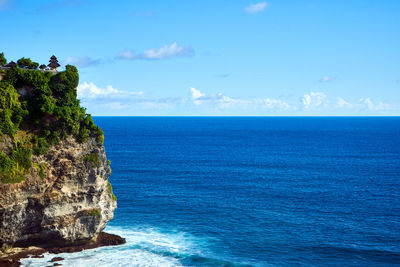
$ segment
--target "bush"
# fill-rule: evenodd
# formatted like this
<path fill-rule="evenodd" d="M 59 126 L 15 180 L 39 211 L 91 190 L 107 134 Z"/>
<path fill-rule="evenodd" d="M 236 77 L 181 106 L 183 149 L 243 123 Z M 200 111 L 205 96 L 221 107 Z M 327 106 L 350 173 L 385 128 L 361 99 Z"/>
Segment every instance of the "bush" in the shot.
<path fill-rule="evenodd" d="M 97 154 L 93 153 L 89 154 L 83 157 L 83 161 L 87 163 L 92 163 L 96 166 L 99 166 L 101 163 L 99 158 Z"/>
<path fill-rule="evenodd" d="M 107 182 L 108 188 L 113 200 L 117 201 L 117 199 L 113 192 L 112 186 L 110 182 L 108 180 Z"/>
<path fill-rule="evenodd" d="M 32 153 L 30 149 L 24 147 L 18 142 L 12 151 L 11 156 L 6 155 L 4 152 L 0 151 L 0 175 L 2 183 L 18 183 L 24 180 L 24 176 L 27 170 L 32 166 L 31 157 Z"/>
<path fill-rule="evenodd" d="M 19 128 L 20 124 L 25 116 L 27 116 L 28 112 L 27 110 L 24 110 L 19 100 L 19 96 L 17 92 L 12 85 L 2 81 L 0 83 L 0 134 L 4 133 L 12 136 L 16 133 Z"/>
<path fill-rule="evenodd" d="M 41 163 L 42 164 L 35 165 L 35 169 L 36 169 L 38 173 L 40 178 L 43 179 L 46 177 L 45 171 L 46 169 L 46 165 L 45 165 Z"/>
<path fill-rule="evenodd" d="M 46 138 L 42 137 L 39 138 L 35 136 L 32 141 L 33 145 L 33 152 L 35 155 L 39 155 L 44 154 L 46 153 L 49 147 L 49 143 L 47 142 Z"/>
<path fill-rule="evenodd" d="M 28 170 L 32 165 L 31 158 L 32 154 L 32 150 L 28 148 L 25 148 L 21 143 L 17 143 L 17 144 L 13 151 L 12 150 L 11 158 L 23 168 L 26 170 Z"/>
<path fill-rule="evenodd" d="M 101 215 L 101 210 L 99 209 L 93 209 L 90 213 L 91 216 L 100 217 Z"/>
<path fill-rule="evenodd" d="M 0 173 L 2 174 L 8 172 L 12 169 L 13 163 L 13 162 L 4 152 L 0 151 Z"/>

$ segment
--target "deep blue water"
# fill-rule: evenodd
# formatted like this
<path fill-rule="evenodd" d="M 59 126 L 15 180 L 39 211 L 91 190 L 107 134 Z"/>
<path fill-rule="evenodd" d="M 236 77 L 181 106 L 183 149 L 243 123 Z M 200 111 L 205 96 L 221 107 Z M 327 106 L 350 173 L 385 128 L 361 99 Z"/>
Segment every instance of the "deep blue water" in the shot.
<path fill-rule="evenodd" d="M 106 152 L 113 170 L 110 180 L 118 200 L 118 208 L 108 230 L 128 236 L 128 245 L 107 251 L 134 266 L 171 266 L 180 264 L 186 266 L 328 266 L 387 266 L 400 264 L 400 117 L 384 118 L 302 117 L 96 117 L 95 122 L 104 130 Z"/>

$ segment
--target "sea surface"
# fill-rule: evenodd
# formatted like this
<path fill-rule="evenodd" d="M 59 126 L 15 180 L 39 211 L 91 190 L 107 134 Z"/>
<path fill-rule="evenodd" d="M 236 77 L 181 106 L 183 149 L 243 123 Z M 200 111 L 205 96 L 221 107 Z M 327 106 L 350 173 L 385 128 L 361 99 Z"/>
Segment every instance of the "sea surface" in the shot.
<path fill-rule="evenodd" d="M 105 131 L 105 147 L 113 172 L 110 179 L 118 200 L 118 209 L 105 231 L 121 235 L 128 240 L 123 246 L 101 248 L 70 254 L 61 254 L 65 259 L 62 266 L 391 266 L 400 265 L 400 117 L 174 117 L 95 117 L 95 122 Z M 44 259 L 27 259 L 22 262 L 26 266 L 44 266 L 54 255 L 47 254 Z"/>

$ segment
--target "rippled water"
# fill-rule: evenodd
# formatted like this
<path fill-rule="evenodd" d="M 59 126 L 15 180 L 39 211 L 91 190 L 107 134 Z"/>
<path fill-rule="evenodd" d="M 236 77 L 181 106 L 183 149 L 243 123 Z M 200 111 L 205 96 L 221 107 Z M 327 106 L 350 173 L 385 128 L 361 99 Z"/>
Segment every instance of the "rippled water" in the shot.
<path fill-rule="evenodd" d="M 124 246 L 102 248 L 71 254 L 62 254 L 64 266 L 284 266 L 291 265 L 314 266 L 390 266 L 400 263 L 400 118 L 236 118 L 98 117 L 94 120 L 104 129 L 107 156 L 112 162 L 113 173 L 110 179 L 118 199 L 118 208 L 106 231 L 126 237 L 128 242 Z M 42 266 L 55 255 L 46 255 L 45 259 L 26 259 L 23 263 L 27 266 Z"/>

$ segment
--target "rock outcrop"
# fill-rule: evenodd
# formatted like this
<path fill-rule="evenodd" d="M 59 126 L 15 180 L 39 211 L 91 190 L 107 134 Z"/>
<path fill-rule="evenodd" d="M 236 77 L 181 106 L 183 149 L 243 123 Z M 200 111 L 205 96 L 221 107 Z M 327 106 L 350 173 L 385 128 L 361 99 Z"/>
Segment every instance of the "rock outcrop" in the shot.
<path fill-rule="evenodd" d="M 42 247 L 61 246 L 83 243 L 96 239 L 99 234 L 105 227 L 108 221 L 113 218 L 113 213 L 116 208 L 116 200 L 108 180 L 111 170 L 105 154 L 104 146 L 97 143 L 96 138 L 89 138 L 85 143 L 78 143 L 74 137 L 69 136 L 50 148 L 45 154 L 38 156 L 32 155 L 33 166 L 25 176 L 25 180 L 19 183 L 11 184 L 0 184 L 0 246 L 4 247 L 9 245 L 20 246 L 38 245 Z M 0 146 L 3 152 L 8 150 L 7 144 L 11 146 L 12 142 L 6 137 Z"/>

